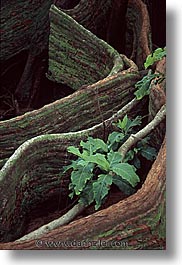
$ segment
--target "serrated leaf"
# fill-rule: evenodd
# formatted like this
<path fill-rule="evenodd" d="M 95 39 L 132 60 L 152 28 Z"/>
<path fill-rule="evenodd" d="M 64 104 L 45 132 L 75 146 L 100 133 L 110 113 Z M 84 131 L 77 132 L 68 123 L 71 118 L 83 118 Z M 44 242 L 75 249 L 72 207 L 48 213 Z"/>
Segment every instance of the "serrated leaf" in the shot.
<path fill-rule="evenodd" d="M 81 196 L 79 200 L 79 202 L 85 205 L 85 206 L 89 206 L 94 200 L 93 186 L 93 182 L 91 181 L 87 183 L 83 191 L 82 192 Z"/>
<path fill-rule="evenodd" d="M 71 163 L 71 164 L 64 166 L 63 167 L 63 173 L 64 173 L 70 169 L 77 169 L 78 167 L 78 162 L 80 159 L 80 158 L 76 160 L 74 162 L 74 159 Z M 82 158 L 81 160 L 83 161 Z"/>
<path fill-rule="evenodd" d="M 149 89 L 147 89 L 144 87 L 141 88 L 134 93 L 136 97 L 137 100 L 140 100 L 145 96 L 149 95 L 150 93 Z"/>
<path fill-rule="evenodd" d="M 115 173 L 120 176 L 125 180 L 133 187 L 137 186 L 136 185 L 140 180 L 138 176 L 135 172 L 134 167 L 127 163 L 118 163 L 120 164 L 116 164 L 111 167 L 111 170 Z"/>
<path fill-rule="evenodd" d="M 112 145 L 115 143 L 120 143 L 124 137 L 124 134 L 119 132 L 113 131 L 115 132 L 110 133 L 108 137 L 108 142 L 111 146 Z"/>
<path fill-rule="evenodd" d="M 137 116 L 136 118 L 132 120 L 128 118 L 128 120 L 127 124 L 125 128 L 125 134 L 126 134 L 130 133 L 133 129 L 135 127 L 141 125 L 142 121 L 142 117 L 141 116 Z"/>
<path fill-rule="evenodd" d="M 137 126 L 140 126 L 142 122 L 142 117 L 140 116 L 138 116 L 134 119 L 132 120 L 128 120 L 131 122 L 128 122 L 126 130 L 127 130 L 127 132 Z"/>
<path fill-rule="evenodd" d="M 67 149 L 69 153 L 71 153 L 83 159 L 86 159 L 87 155 L 88 157 L 88 152 L 85 150 L 83 150 L 82 154 L 79 149 L 79 148 L 73 146 L 69 146 Z"/>
<path fill-rule="evenodd" d="M 89 137 L 88 136 L 88 140 L 86 142 L 82 141 L 80 142 L 80 146 L 81 146 L 86 150 L 87 150 L 90 155 L 95 153 L 96 151 L 100 150 L 104 152 L 107 152 L 108 150 L 108 148 L 106 144 L 102 139 Z"/>
<path fill-rule="evenodd" d="M 157 154 L 156 149 L 152 147 L 148 146 L 144 147 L 146 148 L 141 149 L 140 153 L 141 153 L 142 156 L 148 160 L 152 160 L 151 161 L 155 159 Z"/>
<path fill-rule="evenodd" d="M 112 151 L 108 153 L 107 158 L 110 165 L 110 167 L 114 165 L 115 164 L 117 164 L 121 162 L 122 158 L 121 154 L 118 152 L 114 152 Z"/>
<path fill-rule="evenodd" d="M 113 185 L 114 183 L 124 194 L 129 195 L 133 194 L 135 191 L 135 189 L 130 186 L 132 185 L 129 185 L 124 179 L 123 180 L 121 176 L 115 175 L 112 178 Z"/>
<path fill-rule="evenodd" d="M 80 195 L 80 194 L 83 190 L 84 189 L 87 182 L 87 181 L 91 179 L 93 175 L 92 171 L 88 165 L 84 167 L 82 167 L 78 170 L 76 170 L 72 171 L 71 175 L 71 179 L 74 189 L 76 195 Z"/>
<path fill-rule="evenodd" d="M 93 188 L 94 198 L 96 203 L 95 208 L 95 210 L 98 210 L 100 207 L 102 203 L 102 200 L 105 198 L 109 191 L 110 187 L 110 186 L 112 183 L 112 176 L 110 175 L 106 175 L 102 174 L 98 176 L 98 180 L 93 183 Z"/>
<path fill-rule="evenodd" d="M 78 148 L 74 146 L 69 146 L 67 149 L 69 153 L 71 153 L 80 157 L 81 157 L 81 154 L 79 148 Z"/>
<path fill-rule="evenodd" d="M 159 76 L 159 74 L 149 74 L 145 76 L 141 79 L 143 80 L 138 81 L 135 85 L 135 86 L 138 90 L 134 92 L 135 97 L 136 95 L 137 100 L 139 100 L 143 98 L 144 96 L 149 95 L 150 91 L 150 86 L 151 82 L 154 78 Z"/>
<path fill-rule="evenodd" d="M 165 55 L 166 57 L 166 48 L 162 49 L 164 48 L 157 48 L 152 54 L 148 55 L 144 64 L 145 69 L 146 69 L 150 66 L 154 64 L 154 62 L 161 60 Z"/>
<path fill-rule="evenodd" d="M 88 156 L 86 160 L 87 162 L 94 163 L 100 167 L 102 169 L 106 171 L 110 170 L 109 169 L 109 164 L 105 157 L 105 155 L 98 153 L 97 154 Z"/>
<path fill-rule="evenodd" d="M 118 121 L 118 126 L 116 126 L 122 130 L 124 130 L 128 122 L 128 119 L 127 114 L 126 114 L 121 122 L 121 120 Z"/>
<path fill-rule="evenodd" d="M 132 120 L 127 117 L 127 115 L 126 115 L 121 123 L 121 121 L 118 122 L 117 126 L 118 128 L 123 130 L 125 134 L 125 135 L 134 127 L 141 125 L 142 119 L 142 117 L 141 116 L 137 116 L 136 118 Z"/>
<path fill-rule="evenodd" d="M 134 150 L 129 150 L 126 154 L 124 159 L 123 162 L 127 162 L 133 160 L 134 158 L 135 153 Z"/>

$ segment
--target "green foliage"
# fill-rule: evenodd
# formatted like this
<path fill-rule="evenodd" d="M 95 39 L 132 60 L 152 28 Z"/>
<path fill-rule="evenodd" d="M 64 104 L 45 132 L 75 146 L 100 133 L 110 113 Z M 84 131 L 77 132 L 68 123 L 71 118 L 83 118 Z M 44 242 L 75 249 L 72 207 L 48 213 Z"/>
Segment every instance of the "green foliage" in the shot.
<path fill-rule="evenodd" d="M 122 145 L 130 135 L 132 133 L 141 125 L 142 120 L 139 116 L 132 120 L 126 116 L 116 124 L 118 131 L 115 131 L 110 134 L 106 143 L 101 139 L 89 137 L 86 141 L 81 141 L 79 147 L 69 146 L 67 151 L 78 157 L 77 160 L 73 160 L 71 164 L 65 167 L 65 171 L 71 170 L 71 182 L 69 186 L 71 199 L 75 195 L 79 196 L 79 201 L 85 205 L 89 205 L 95 201 L 95 209 L 98 210 L 107 196 L 109 192 L 111 185 L 116 185 L 121 191 L 127 195 L 133 194 L 135 192 L 135 188 L 140 179 L 135 170 L 140 167 L 140 162 L 136 155 L 140 154 L 147 159 L 153 159 L 156 154 L 155 149 L 148 145 L 148 139 L 140 141 L 134 149 L 129 151 L 123 162 L 121 154 L 117 151 L 118 147 Z M 133 165 L 129 164 L 131 161 Z"/>
<path fill-rule="evenodd" d="M 110 187 L 112 183 L 112 176 L 108 174 L 101 174 L 100 176 L 99 174 L 97 181 L 96 180 L 93 184 L 93 187 L 94 199 L 96 203 L 95 208 L 97 210 L 99 209 L 102 203 L 102 201 L 108 194 Z"/>
<path fill-rule="evenodd" d="M 158 78 L 160 77 L 160 73 L 156 74 L 152 74 L 150 70 L 148 74 L 148 75 L 145 76 L 139 81 L 135 84 L 135 88 L 137 88 L 137 89 L 134 93 L 137 99 L 138 100 L 142 99 L 144 96 L 149 95 L 150 91 L 151 83 L 154 78 L 158 77 Z"/>
<path fill-rule="evenodd" d="M 144 64 L 145 69 L 146 69 L 150 66 L 152 66 L 155 62 L 161 60 L 165 55 L 166 57 L 166 47 L 164 48 L 157 48 L 152 54 L 148 55 L 148 56 Z"/>
<path fill-rule="evenodd" d="M 109 134 L 106 144 L 102 139 L 88 137 L 87 141 L 81 141 L 79 147 L 69 146 L 67 151 L 69 152 L 78 157 L 78 158 L 69 165 L 65 167 L 65 171 L 71 170 L 71 182 L 69 186 L 71 199 L 75 195 L 79 196 L 79 202 L 89 205 L 95 201 L 95 209 L 98 210 L 109 192 L 111 185 L 115 185 L 123 192 L 127 195 L 129 195 L 135 192 L 135 188 L 140 179 L 136 172 L 141 166 L 140 157 L 143 157 L 148 160 L 154 160 L 156 156 L 156 149 L 149 146 L 149 137 L 146 138 L 137 143 L 133 149 L 128 151 L 123 160 L 121 155 L 117 150 L 128 138 L 133 133 L 141 126 L 142 121 L 142 117 L 138 116 L 134 120 L 129 119 L 127 115 L 122 119 L 118 121 L 116 125 L 118 131 L 114 131 Z M 155 79 L 155 82 L 160 82 L 165 78 L 161 73 L 153 74 L 151 70 L 149 70 L 148 74 L 135 84 L 136 89 L 135 95 L 138 101 L 150 93 L 151 82 Z M 155 50 L 152 54 L 148 56 L 144 65 L 146 69 L 155 62 L 166 56 L 166 48 L 160 48 Z"/>
<path fill-rule="evenodd" d="M 157 154 L 157 153 L 156 149 L 150 146 L 149 143 L 150 137 L 145 137 L 147 138 L 143 139 L 137 143 L 135 148 L 129 151 L 126 155 L 124 161 L 129 162 L 134 165 L 137 169 L 141 167 L 141 165 L 140 161 L 138 157 L 140 157 L 141 156 L 150 161 L 152 161 L 156 158 Z"/>
<path fill-rule="evenodd" d="M 156 79 L 155 81 L 156 83 L 160 83 L 165 77 L 163 74 L 159 73 L 153 73 L 151 72 L 153 71 L 149 70 L 148 74 L 135 84 L 135 88 L 137 89 L 134 93 L 137 99 L 138 100 L 142 99 L 144 96 L 149 95 L 150 91 L 151 85 L 152 80 Z M 157 48 L 152 54 L 148 55 L 148 56 L 144 64 L 145 69 L 152 65 L 157 61 L 161 60 L 165 55 L 166 57 L 166 48 Z"/>
<path fill-rule="evenodd" d="M 127 115 L 126 114 L 122 121 L 120 119 L 118 122 L 117 127 L 122 131 L 124 135 L 131 134 L 131 131 L 132 133 L 134 127 L 139 126 L 141 125 L 142 121 L 142 117 L 140 116 L 138 116 L 134 119 L 133 120 L 129 119 Z"/>
<path fill-rule="evenodd" d="M 129 164 L 127 163 L 120 163 L 113 165 L 111 168 L 111 170 L 123 179 L 129 183 L 132 187 L 135 187 L 136 185 L 140 180 L 136 173 L 135 172 L 135 168 Z"/>

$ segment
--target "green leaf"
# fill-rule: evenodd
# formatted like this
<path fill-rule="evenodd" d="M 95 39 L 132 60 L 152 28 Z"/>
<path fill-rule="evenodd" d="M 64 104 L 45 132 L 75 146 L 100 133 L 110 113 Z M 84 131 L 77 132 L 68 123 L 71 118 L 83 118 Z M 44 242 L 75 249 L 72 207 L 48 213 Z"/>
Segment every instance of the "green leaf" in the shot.
<path fill-rule="evenodd" d="M 133 160 L 133 165 L 136 166 L 134 167 L 138 169 L 141 168 L 141 163 L 138 157 L 136 155 Z"/>
<path fill-rule="evenodd" d="M 86 159 L 87 162 L 94 163 L 100 167 L 102 169 L 106 171 L 110 170 L 109 169 L 109 164 L 105 157 L 105 155 L 98 153 L 97 154 L 88 156 Z"/>
<path fill-rule="evenodd" d="M 123 180 L 121 176 L 115 175 L 112 178 L 113 185 L 114 183 L 124 194 L 129 195 L 133 194 L 135 191 L 135 189 L 130 186 L 132 185 L 129 185 L 124 179 Z"/>
<path fill-rule="evenodd" d="M 135 92 L 134 93 L 135 95 L 137 100 L 139 100 L 143 98 L 145 96 L 149 95 L 150 93 L 149 88 L 141 87 L 143 88 L 141 88 Z"/>
<path fill-rule="evenodd" d="M 145 69 L 146 69 L 150 66 L 154 64 L 155 62 L 161 60 L 165 55 L 166 57 L 166 48 L 162 49 L 164 48 L 157 48 L 152 54 L 148 55 L 144 64 Z"/>
<path fill-rule="evenodd" d="M 124 138 L 124 134 L 119 132 L 113 132 L 109 134 L 107 144 L 108 142 L 108 145 L 112 146 L 116 143 L 120 143 L 123 139 Z"/>
<path fill-rule="evenodd" d="M 74 189 L 74 187 L 72 183 L 71 182 L 69 185 L 69 190 L 71 190 L 71 194 L 70 192 L 69 196 L 72 200 L 75 194 Z"/>
<path fill-rule="evenodd" d="M 81 196 L 79 200 L 79 202 L 85 205 L 85 206 L 89 206 L 94 200 L 93 186 L 93 182 L 91 180 L 89 183 L 88 181 L 84 189 L 81 194 Z"/>
<path fill-rule="evenodd" d="M 73 160 L 72 163 L 70 165 L 64 166 L 63 167 L 63 174 L 70 169 L 73 169 L 74 168 L 74 164 L 75 164 L 77 163 L 73 163 Z M 74 162 L 75 162 L 75 161 L 74 161 Z"/>
<path fill-rule="evenodd" d="M 88 152 L 84 150 L 82 153 L 80 152 L 79 148 L 73 146 L 69 146 L 67 149 L 69 153 L 71 153 L 77 156 L 83 158 L 81 159 L 85 159 L 88 155 Z"/>
<path fill-rule="evenodd" d="M 90 168 L 90 165 L 86 164 L 88 165 L 84 167 L 80 167 L 80 168 L 81 169 L 72 171 L 71 176 L 72 186 L 73 184 L 74 190 L 76 195 L 80 195 L 80 194 L 83 190 L 84 189 L 86 184 L 88 180 L 90 180 L 93 176 L 92 168 Z"/>
<path fill-rule="evenodd" d="M 75 170 L 80 170 L 81 168 L 82 167 L 87 166 L 91 168 L 95 167 L 94 166 L 94 165 L 90 163 L 89 162 L 89 165 L 87 161 L 80 158 L 78 158 L 78 159 L 74 161 L 74 160 L 70 163 L 72 164 L 63 167 L 64 171 L 62 172 L 64 173 L 70 169 Z"/>
<path fill-rule="evenodd" d="M 140 126 L 142 122 L 142 117 L 141 116 L 137 116 L 135 119 L 131 120 L 129 118 L 128 123 L 126 129 L 127 134 L 129 131 L 132 131 L 130 130 L 137 126 Z"/>
<path fill-rule="evenodd" d="M 134 150 L 129 150 L 126 154 L 124 160 L 124 162 L 126 162 L 130 161 L 134 159 L 135 154 Z"/>
<path fill-rule="evenodd" d="M 107 152 L 108 150 L 107 144 L 101 139 L 97 138 L 88 137 L 88 140 L 86 142 L 82 141 L 80 142 L 80 146 L 81 146 L 86 150 L 87 150 L 90 155 L 93 154 L 99 150 L 104 151 L 102 152 Z"/>
<path fill-rule="evenodd" d="M 120 176 L 125 180 L 133 187 L 137 186 L 136 185 L 140 180 L 138 176 L 135 172 L 134 167 L 127 163 L 118 163 L 120 164 L 116 164 L 111 167 L 111 170 L 115 173 Z"/>
<path fill-rule="evenodd" d="M 112 151 L 108 153 L 107 158 L 111 168 L 114 164 L 117 164 L 121 162 L 122 158 L 121 154 L 118 152 L 114 152 Z"/>
<path fill-rule="evenodd" d="M 138 81 L 135 85 L 135 86 L 138 90 L 134 92 L 135 95 L 137 99 L 138 100 L 142 99 L 144 96 L 149 95 L 150 91 L 150 86 L 151 82 L 156 76 L 156 74 L 149 74 L 151 75 L 147 75 L 142 78 L 142 80 Z"/>
<path fill-rule="evenodd" d="M 140 152 L 142 156 L 148 160 L 152 160 L 151 161 L 155 159 L 157 155 L 156 149 L 152 147 L 148 146 L 144 147 L 146 148 L 142 148 Z"/>
<path fill-rule="evenodd" d="M 110 175 L 106 175 L 102 174 L 98 176 L 98 180 L 93 183 L 93 188 L 94 198 L 96 203 L 95 208 L 95 210 L 98 210 L 100 207 L 102 203 L 102 200 L 105 198 L 109 191 L 110 187 L 110 186 L 112 183 L 112 176 Z"/>
<path fill-rule="evenodd" d="M 137 92 L 136 90 L 134 93 L 136 97 L 138 101 L 139 100 L 150 93 L 150 89 L 151 81 L 155 78 L 160 76 L 160 74 L 159 73 L 155 74 L 151 74 L 150 70 L 148 74 L 149 75 L 147 75 L 142 78 L 143 79 L 139 81 L 135 84 L 135 88 L 137 88 Z"/>
<path fill-rule="evenodd" d="M 117 127 L 121 129 L 121 130 L 125 130 L 126 126 L 128 122 L 128 119 L 127 114 L 126 114 L 121 122 L 121 120 L 118 121 L 118 123 Z"/>
<path fill-rule="evenodd" d="M 137 116 L 136 118 L 132 120 L 127 117 L 127 115 L 126 115 L 123 120 L 124 121 L 120 121 L 120 119 L 117 125 L 117 127 L 123 131 L 124 131 L 125 135 L 135 127 L 141 125 L 142 119 L 142 117 L 141 116 Z"/>
<path fill-rule="evenodd" d="M 137 143 L 137 149 L 143 148 L 143 146 L 148 145 L 150 141 L 150 137 L 148 136 L 146 137 Z"/>
<path fill-rule="evenodd" d="M 79 148 L 78 148 L 74 146 L 69 146 L 67 149 L 69 153 L 71 153 L 77 156 L 81 157 L 81 152 L 80 154 Z"/>

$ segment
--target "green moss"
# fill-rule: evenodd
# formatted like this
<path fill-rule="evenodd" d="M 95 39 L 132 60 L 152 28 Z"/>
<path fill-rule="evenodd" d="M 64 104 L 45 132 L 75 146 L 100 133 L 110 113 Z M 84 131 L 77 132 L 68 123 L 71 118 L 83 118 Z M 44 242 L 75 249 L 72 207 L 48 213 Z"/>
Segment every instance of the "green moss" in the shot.
<path fill-rule="evenodd" d="M 99 234 L 98 238 L 104 238 L 109 236 L 113 234 L 115 232 L 113 230 L 109 230 L 101 234 Z"/>
<path fill-rule="evenodd" d="M 146 224 L 151 228 L 151 232 L 153 235 L 157 235 L 160 239 L 165 239 L 166 237 L 166 217 L 165 206 L 165 202 L 158 207 L 158 208 L 157 212 L 152 215 L 152 217 L 147 217 L 146 220 Z"/>
<path fill-rule="evenodd" d="M 119 53 L 112 47 L 79 24 L 72 18 L 57 8 L 53 5 L 51 8 L 50 16 L 51 20 L 51 28 L 49 42 L 49 73 L 48 78 L 59 83 L 65 83 L 73 88 L 77 90 L 81 86 L 87 84 L 94 83 L 108 75 L 111 70 L 115 73 L 122 69 L 123 63 Z M 112 70 L 112 68 L 116 60 L 116 64 Z M 117 61 L 120 61 L 119 65 Z M 70 33 L 70 28 L 72 29 Z"/>

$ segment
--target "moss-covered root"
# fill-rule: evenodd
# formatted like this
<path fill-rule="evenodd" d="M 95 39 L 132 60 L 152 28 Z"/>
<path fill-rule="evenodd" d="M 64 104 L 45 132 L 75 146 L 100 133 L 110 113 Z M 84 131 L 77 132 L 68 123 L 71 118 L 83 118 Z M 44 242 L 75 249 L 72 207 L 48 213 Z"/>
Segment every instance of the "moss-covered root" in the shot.
<path fill-rule="evenodd" d="M 65 83 L 74 89 L 78 89 L 83 85 L 91 84 L 106 77 L 108 75 L 115 74 L 124 69 L 123 61 L 117 51 L 95 35 L 82 26 L 71 17 L 63 12 L 54 5 L 52 5 L 50 11 L 50 26 L 49 49 L 49 65 L 48 78 L 59 83 Z"/>
<path fill-rule="evenodd" d="M 0 244 L 0 249 L 74 249 L 122 249 L 126 250 L 141 249 L 165 249 L 166 245 L 165 204 L 166 199 L 165 195 L 166 173 L 166 142 L 164 141 L 156 160 L 148 174 L 145 182 L 140 190 L 133 195 L 106 209 L 97 212 L 89 216 L 80 219 L 65 226 L 56 229 L 41 237 L 39 241 L 30 240 L 19 242 L 12 242 L 5 244 Z"/>
<path fill-rule="evenodd" d="M 121 59 L 124 66 L 124 70 L 103 79 L 78 91 L 67 97 L 61 99 L 43 107 L 41 109 L 29 112 L 21 116 L 19 116 L 10 120 L 0 122 L 0 168 L 5 162 L 7 158 L 24 142 L 29 139 L 42 134 L 76 131 L 91 127 L 110 117 L 129 102 L 131 101 L 134 96 L 133 93 L 135 89 L 134 85 L 139 78 L 139 74 L 137 66 L 123 55 L 122 54 Z"/>
<path fill-rule="evenodd" d="M 71 158 L 67 151 L 67 147 L 70 145 L 77 145 L 82 140 L 86 139 L 89 135 L 95 137 L 104 138 L 104 134 L 109 133 L 112 129 L 112 122 L 122 117 L 129 112 L 136 108 L 139 109 L 139 103 L 142 104 L 135 99 L 134 99 L 111 117 L 104 122 L 96 125 L 88 129 L 76 132 L 57 134 L 50 134 L 38 136 L 27 141 L 20 146 L 8 160 L 4 166 L 0 171 L 0 229 L 1 241 L 8 241 L 21 236 L 23 232 L 23 226 L 26 215 L 34 208 L 39 204 L 46 201 L 51 200 L 51 197 L 57 194 L 64 200 L 68 194 L 68 186 L 69 180 L 68 175 L 60 175 L 63 166 L 68 164 Z M 64 207 L 64 201 L 61 200 L 62 207 Z"/>

